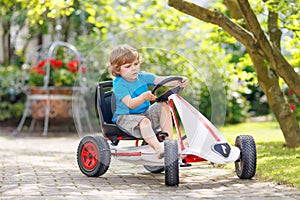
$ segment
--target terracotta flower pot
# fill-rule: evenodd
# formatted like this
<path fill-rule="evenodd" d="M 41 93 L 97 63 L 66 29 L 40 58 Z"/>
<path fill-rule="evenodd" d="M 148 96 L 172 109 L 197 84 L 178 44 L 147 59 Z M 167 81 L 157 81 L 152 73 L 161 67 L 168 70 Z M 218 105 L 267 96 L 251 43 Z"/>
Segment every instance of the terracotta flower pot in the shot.
<path fill-rule="evenodd" d="M 49 98 L 50 106 L 49 119 L 61 119 L 72 118 L 72 102 L 73 88 L 71 87 L 49 87 L 48 90 L 48 95 L 46 90 L 42 87 L 33 87 L 31 88 L 30 89 L 30 94 L 28 98 L 30 99 L 31 103 L 32 117 L 39 120 L 45 118 L 46 108 L 48 98 Z"/>

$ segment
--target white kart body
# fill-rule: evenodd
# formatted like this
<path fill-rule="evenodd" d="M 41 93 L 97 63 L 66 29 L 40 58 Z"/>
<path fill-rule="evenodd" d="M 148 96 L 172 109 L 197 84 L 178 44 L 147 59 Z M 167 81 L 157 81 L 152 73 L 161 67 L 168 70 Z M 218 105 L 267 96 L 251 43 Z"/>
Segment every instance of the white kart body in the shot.
<path fill-rule="evenodd" d="M 233 162 L 239 159 L 240 153 L 239 148 L 234 146 L 230 146 L 227 141 L 217 129 L 210 121 L 191 105 L 180 96 L 177 94 L 173 94 L 169 97 L 169 101 L 174 103 L 181 120 L 185 133 L 187 137 L 188 146 L 180 154 L 190 154 L 198 156 L 214 163 L 223 164 Z M 175 127 L 178 129 L 177 132 L 180 132 L 179 127 Z"/>
<path fill-rule="evenodd" d="M 177 94 L 173 94 L 169 96 L 169 101 L 170 109 L 175 120 L 176 129 L 179 140 L 179 154 L 182 158 L 186 155 L 194 155 L 214 163 L 223 164 L 233 162 L 239 159 L 240 155 L 240 151 L 238 147 L 230 146 L 227 141 L 210 121 L 191 105 L 180 96 Z M 124 147 L 120 146 L 112 146 L 110 147 L 112 155 L 122 161 L 138 164 L 157 166 L 164 166 L 164 159 L 157 159 L 154 151 L 148 144 L 143 146 L 128 146 Z M 172 105 L 174 103 L 182 123 L 188 141 L 182 141 L 180 131 Z"/>
<path fill-rule="evenodd" d="M 133 146 L 127 146 L 121 147 L 123 146 L 116 146 L 118 147 L 112 146 L 110 147 L 112 156 L 115 156 L 118 160 L 131 163 L 145 165 L 160 166 L 164 166 L 164 159 L 158 159 L 155 154 L 155 152 L 149 145 L 145 145 L 143 146 L 137 146 L 139 147 Z"/>

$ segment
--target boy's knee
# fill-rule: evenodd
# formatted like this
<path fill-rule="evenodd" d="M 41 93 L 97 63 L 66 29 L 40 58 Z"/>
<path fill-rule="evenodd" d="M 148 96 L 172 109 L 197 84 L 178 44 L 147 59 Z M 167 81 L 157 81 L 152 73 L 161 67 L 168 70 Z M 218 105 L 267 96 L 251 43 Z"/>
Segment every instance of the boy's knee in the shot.
<path fill-rule="evenodd" d="M 140 128 L 146 127 L 150 126 L 151 128 L 151 122 L 149 118 L 143 118 L 140 123 Z"/>
<path fill-rule="evenodd" d="M 169 109 L 169 107 L 167 103 L 165 102 L 161 102 L 161 104 L 162 108 L 167 109 Z"/>

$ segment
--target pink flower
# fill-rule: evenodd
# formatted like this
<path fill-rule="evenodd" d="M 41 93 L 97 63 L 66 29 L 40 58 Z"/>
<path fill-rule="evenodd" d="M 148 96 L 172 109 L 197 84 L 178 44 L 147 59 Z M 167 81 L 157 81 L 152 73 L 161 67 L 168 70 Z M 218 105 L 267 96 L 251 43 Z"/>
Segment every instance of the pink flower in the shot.
<path fill-rule="evenodd" d="M 293 95 L 294 93 L 295 92 L 291 89 L 289 89 L 288 92 L 289 95 Z"/>
<path fill-rule="evenodd" d="M 81 68 L 81 72 L 84 73 L 86 73 L 87 69 L 86 66 L 82 66 Z"/>
<path fill-rule="evenodd" d="M 296 107 L 295 104 L 290 104 L 290 108 L 294 113 L 296 111 Z"/>

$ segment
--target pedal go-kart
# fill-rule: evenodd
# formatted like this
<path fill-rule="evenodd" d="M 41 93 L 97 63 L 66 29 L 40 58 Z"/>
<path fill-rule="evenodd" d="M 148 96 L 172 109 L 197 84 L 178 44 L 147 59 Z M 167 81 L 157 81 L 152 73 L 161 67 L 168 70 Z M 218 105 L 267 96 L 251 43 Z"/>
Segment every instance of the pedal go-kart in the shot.
<path fill-rule="evenodd" d="M 236 138 L 235 146 L 230 146 L 214 125 L 197 110 L 181 97 L 179 94 L 182 89 L 178 86 L 169 89 L 157 98 L 158 102 L 163 101 L 168 102 L 175 126 L 178 138 L 178 140 L 165 140 L 167 133 L 157 132 L 158 141 L 164 142 L 165 153 L 163 159 L 158 159 L 155 155 L 155 151 L 140 138 L 136 138 L 130 135 L 124 130 L 111 122 L 115 101 L 112 89 L 112 81 L 107 81 L 98 83 L 96 98 L 96 103 L 103 135 L 98 135 L 86 136 L 80 141 L 77 152 L 77 162 L 82 173 L 90 177 L 97 177 L 106 173 L 109 167 L 111 160 L 111 155 L 122 161 L 144 165 L 145 169 L 152 173 L 160 173 L 165 171 L 165 184 L 168 186 L 175 186 L 179 184 L 179 166 L 190 166 L 192 162 L 208 161 L 219 164 L 224 164 L 234 162 L 237 176 L 242 179 L 250 179 L 255 175 L 256 169 L 256 146 L 253 137 L 248 135 L 241 135 Z M 152 92 L 154 95 L 158 88 L 171 81 L 183 79 L 180 77 L 171 77 L 161 82 L 153 88 Z M 118 146 L 119 142 L 123 140 L 136 140 L 135 145 L 129 146 Z M 181 133 L 177 117 L 179 116 L 186 135 Z M 143 142 L 139 145 L 141 139 Z"/>

